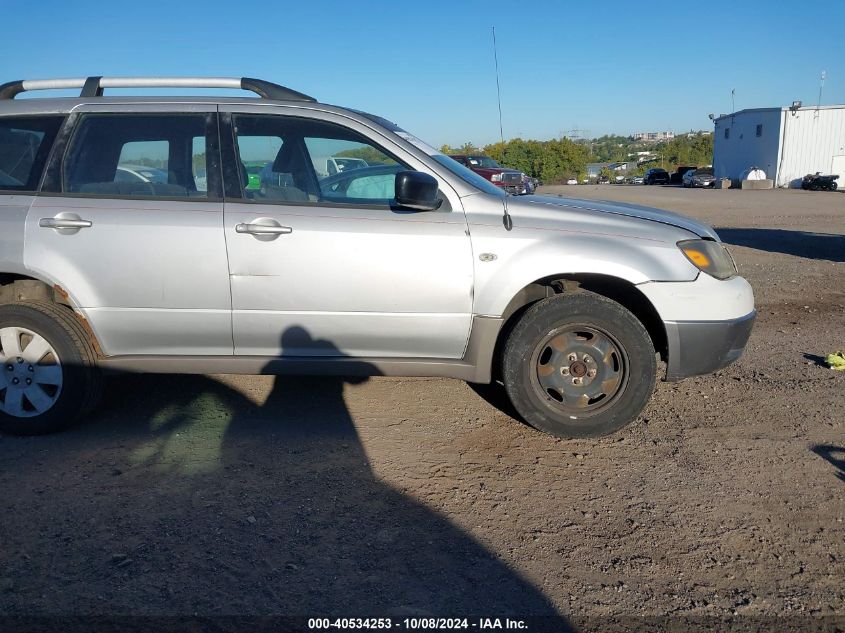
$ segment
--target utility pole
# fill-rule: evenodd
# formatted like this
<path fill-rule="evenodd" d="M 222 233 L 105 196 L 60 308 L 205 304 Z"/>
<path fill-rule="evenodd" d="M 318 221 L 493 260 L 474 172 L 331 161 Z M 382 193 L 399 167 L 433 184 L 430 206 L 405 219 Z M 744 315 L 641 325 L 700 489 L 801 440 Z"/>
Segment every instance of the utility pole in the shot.
<path fill-rule="evenodd" d="M 826 71 L 822 70 L 820 78 L 820 84 L 819 93 L 816 112 L 815 113 L 816 119 L 819 115 L 819 111 L 821 103 L 824 84 L 826 77 Z"/>

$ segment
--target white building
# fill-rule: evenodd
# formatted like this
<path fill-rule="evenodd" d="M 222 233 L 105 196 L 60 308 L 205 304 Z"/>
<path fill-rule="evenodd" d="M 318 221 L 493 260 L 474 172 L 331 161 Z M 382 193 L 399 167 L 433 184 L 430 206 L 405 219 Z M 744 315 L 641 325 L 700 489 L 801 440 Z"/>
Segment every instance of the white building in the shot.
<path fill-rule="evenodd" d="M 808 173 L 838 174 L 845 180 L 845 105 L 836 105 L 816 107 L 801 107 L 797 105 L 791 108 L 765 108 L 744 110 L 715 118 L 714 145 L 714 175 L 718 178 L 740 179 L 752 167 L 761 168 L 777 187 L 799 186 L 801 178 Z"/>
<path fill-rule="evenodd" d="M 660 132 L 637 132 L 631 135 L 632 140 L 646 142 L 656 142 L 674 139 L 675 135 L 673 131 L 662 131 Z"/>

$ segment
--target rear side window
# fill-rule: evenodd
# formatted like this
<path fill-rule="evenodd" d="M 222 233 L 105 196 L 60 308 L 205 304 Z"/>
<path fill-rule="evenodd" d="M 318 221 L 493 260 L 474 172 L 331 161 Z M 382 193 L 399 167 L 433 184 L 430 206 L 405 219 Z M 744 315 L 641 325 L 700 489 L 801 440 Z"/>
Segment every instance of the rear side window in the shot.
<path fill-rule="evenodd" d="M 27 191 L 36 191 L 43 172 L 47 157 L 63 120 L 63 116 L 48 116 L 44 117 L 16 117 L 0 118 L 0 192 Z"/>
<path fill-rule="evenodd" d="M 89 196 L 127 197 L 208 198 L 208 188 L 206 159 L 209 153 L 209 147 L 215 145 L 213 114 L 140 115 L 104 114 L 83 115 L 63 161 L 62 191 L 66 193 L 84 194 Z"/>

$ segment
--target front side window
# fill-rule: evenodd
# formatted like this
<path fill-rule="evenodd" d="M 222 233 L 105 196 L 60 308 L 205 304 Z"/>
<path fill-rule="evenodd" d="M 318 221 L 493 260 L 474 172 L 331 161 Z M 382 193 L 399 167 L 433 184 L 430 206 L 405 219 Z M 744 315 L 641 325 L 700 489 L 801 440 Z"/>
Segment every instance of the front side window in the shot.
<path fill-rule="evenodd" d="M 237 144 L 241 190 L 245 200 L 272 203 L 309 203 L 390 206 L 395 196 L 395 177 L 398 172 L 409 168 L 394 157 L 362 135 L 343 127 L 325 122 L 272 115 L 234 115 L 233 120 Z"/>
<path fill-rule="evenodd" d="M 43 172 L 47 157 L 63 120 L 62 116 L 46 116 L 42 117 L 16 117 L 0 118 L 0 192 L 23 191 L 36 191 Z"/>
<path fill-rule="evenodd" d="M 208 198 L 208 188 L 206 166 L 212 115 L 200 114 L 148 115 L 126 114 L 85 114 L 82 118 L 74 134 L 63 162 L 62 192 L 92 196 L 126 197 Z"/>

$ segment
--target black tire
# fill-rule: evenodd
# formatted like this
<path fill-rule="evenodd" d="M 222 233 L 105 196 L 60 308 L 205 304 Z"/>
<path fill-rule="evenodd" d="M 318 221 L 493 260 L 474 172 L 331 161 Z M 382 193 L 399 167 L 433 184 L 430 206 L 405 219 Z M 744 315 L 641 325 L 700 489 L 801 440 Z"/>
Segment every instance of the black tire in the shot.
<path fill-rule="evenodd" d="M 838 183 L 834 182 L 831 182 L 829 187 L 831 191 L 836 191 L 838 187 Z"/>
<path fill-rule="evenodd" d="M 25 397 L 19 401 L 22 415 L 13 415 L 4 410 L 10 401 L 10 386 L 16 371 L 24 371 L 23 367 L 16 369 L 19 364 L 27 365 L 30 361 L 14 358 L 0 364 L 0 371 L 5 373 L 0 384 L 0 421 L 0 432 L 17 435 L 39 435 L 60 431 L 70 426 L 89 413 L 97 405 L 102 387 L 101 375 L 96 365 L 96 353 L 87 332 L 69 309 L 49 302 L 21 302 L 0 305 L 0 328 L 22 328 L 42 337 L 50 346 L 56 357 L 48 354 L 48 363 L 59 365 L 61 385 L 53 388 L 48 382 L 42 389 L 53 402 L 43 413 L 37 413 L 37 408 Z M 34 340 L 25 334 L 17 341 L 22 346 L 27 338 Z M 9 356 L 0 350 L 0 357 Z M 32 364 L 37 366 L 41 363 L 36 361 Z M 27 353 L 25 347 L 21 354 Z"/>
<path fill-rule="evenodd" d="M 613 433 L 635 419 L 649 400 L 654 388 L 656 372 L 655 348 L 643 324 L 628 310 L 614 301 L 590 292 L 557 295 L 538 302 L 525 312 L 514 327 L 504 345 L 502 363 L 503 382 L 514 407 L 530 425 L 541 431 L 562 438 L 595 437 Z M 562 387 L 547 388 L 547 380 L 562 382 Z M 576 385 L 573 376 L 583 376 Z M 608 349 L 602 357 L 600 349 Z"/>

